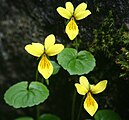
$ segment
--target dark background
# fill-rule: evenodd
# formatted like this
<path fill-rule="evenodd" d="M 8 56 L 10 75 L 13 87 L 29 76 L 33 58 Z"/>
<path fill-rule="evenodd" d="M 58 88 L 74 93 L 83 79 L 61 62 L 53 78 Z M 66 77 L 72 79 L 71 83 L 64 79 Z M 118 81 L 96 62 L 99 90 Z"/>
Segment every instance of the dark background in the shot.
<path fill-rule="evenodd" d="M 29 43 L 33 41 L 42 43 L 46 36 L 52 33 L 56 36 L 58 42 L 62 43 L 66 46 L 70 46 L 74 47 L 71 42 L 68 38 L 64 31 L 65 25 L 66 20 L 59 15 L 55 9 L 59 6 L 64 6 L 66 0 L 0 0 L 0 120 L 13 120 L 18 117 L 25 116 L 25 115 L 35 117 L 35 107 L 22 109 L 15 109 L 9 106 L 5 103 L 3 99 L 5 91 L 12 85 L 21 81 L 35 81 L 35 72 L 37 64 L 36 62 L 36 58 L 30 55 L 24 50 L 24 46 Z M 122 120 L 128 120 L 129 116 L 129 86 L 128 71 L 129 67 L 128 58 L 124 52 L 128 53 L 129 44 L 129 40 L 128 36 L 124 37 L 123 33 L 128 34 L 129 28 L 129 1 L 127 0 L 71 0 L 75 7 L 82 2 L 88 2 L 88 9 L 93 13 L 85 19 L 77 22 L 79 27 L 80 32 L 78 36 L 80 46 L 78 50 L 87 50 L 91 52 L 95 56 L 96 62 L 96 66 L 94 70 L 87 75 L 91 83 L 95 83 L 101 80 L 106 79 L 108 80 L 108 85 L 106 90 L 101 94 L 96 95 L 96 99 L 99 104 L 99 109 L 110 109 L 116 112 L 121 116 Z M 73 92 L 74 88 L 74 82 L 76 82 L 79 76 L 71 76 L 65 71 L 61 68 L 58 75 L 55 75 L 50 78 L 50 95 L 48 100 L 42 105 L 41 109 L 41 113 L 51 113 L 55 114 L 59 116 L 64 120 L 70 120 L 71 109 Z M 77 114 L 80 103 L 81 96 L 78 94 L 75 112 Z M 81 114 L 81 119 L 90 118 L 90 117 L 84 109 Z M 123 60 L 127 64 L 123 66 Z M 127 49 L 123 52 L 122 48 Z M 121 74 L 125 74 L 121 77 L 120 76 Z"/>

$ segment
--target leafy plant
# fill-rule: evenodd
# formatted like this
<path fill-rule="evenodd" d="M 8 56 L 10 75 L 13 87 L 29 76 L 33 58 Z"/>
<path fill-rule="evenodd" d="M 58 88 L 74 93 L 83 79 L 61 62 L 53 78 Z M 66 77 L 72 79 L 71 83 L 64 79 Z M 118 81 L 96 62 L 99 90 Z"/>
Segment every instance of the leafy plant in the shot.
<path fill-rule="evenodd" d="M 66 8 L 60 7 L 57 8 L 57 11 L 60 15 L 68 20 L 65 31 L 71 41 L 75 40 L 72 45 L 65 49 L 63 44 L 57 43 L 55 45 L 56 39 L 55 35 L 51 34 L 46 37 L 44 41 L 44 45 L 38 42 L 34 42 L 25 46 L 25 50 L 30 54 L 38 58 L 38 64 L 35 76 L 35 81 L 28 83 L 28 81 L 19 82 L 9 88 L 5 93 L 4 98 L 7 104 L 16 108 L 24 108 L 29 107 L 36 106 L 36 120 L 60 120 L 60 118 L 54 115 L 50 114 L 46 114 L 40 115 L 40 111 L 38 105 L 45 102 L 49 97 L 49 78 L 53 75 L 58 74 L 61 67 L 68 72 L 70 76 L 75 75 L 77 82 L 72 84 L 75 84 L 76 91 L 74 93 L 72 107 L 71 116 L 71 120 L 75 120 L 76 115 L 78 120 L 79 120 L 82 108 L 84 105 L 84 109 L 93 117 L 95 113 L 95 119 L 106 119 L 110 111 L 104 111 L 96 113 L 98 109 L 98 104 L 90 93 L 97 94 L 105 90 L 108 82 L 105 80 L 99 82 L 95 85 L 89 83 L 88 79 L 83 75 L 86 75 L 93 71 L 96 65 L 96 61 L 92 53 L 96 54 L 99 50 L 103 51 L 109 58 L 113 57 L 119 49 L 119 45 L 124 42 L 121 41 L 123 33 L 123 27 L 120 29 L 114 28 L 114 20 L 112 17 L 112 12 L 110 12 L 108 17 L 104 19 L 104 20 L 99 30 L 94 29 L 94 39 L 93 43 L 89 47 L 89 51 L 83 50 L 78 51 L 79 45 L 80 40 L 76 38 L 79 33 L 78 25 L 75 20 L 80 20 L 86 17 L 92 13 L 87 9 L 87 4 L 83 2 L 76 7 L 74 11 L 74 5 L 70 2 L 65 3 Z M 84 96 L 78 110 L 78 115 L 74 114 L 75 110 L 76 94 L 77 93 Z M 34 119 L 27 117 L 22 117 L 15 120 L 29 120 Z M 39 72 L 44 80 L 43 82 L 39 82 L 39 76 L 38 78 Z M 51 56 L 54 56 L 57 55 L 57 59 L 53 60 Z M 103 113 L 106 117 L 102 116 Z M 114 113 L 110 112 L 114 115 L 115 117 Z M 70 47 L 74 46 L 75 48 Z"/>

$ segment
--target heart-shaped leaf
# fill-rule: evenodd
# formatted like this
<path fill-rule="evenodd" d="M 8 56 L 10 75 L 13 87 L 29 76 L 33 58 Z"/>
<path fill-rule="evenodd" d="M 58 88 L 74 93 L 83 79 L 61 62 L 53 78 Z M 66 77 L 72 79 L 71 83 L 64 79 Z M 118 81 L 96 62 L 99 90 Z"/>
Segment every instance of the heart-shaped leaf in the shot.
<path fill-rule="evenodd" d="M 70 75 L 80 75 L 87 74 L 91 71 L 92 71 L 96 64 L 95 63 L 95 59 L 93 55 L 89 52 L 84 50 L 85 51 L 79 51 L 81 52 L 77 53 L 76 49 L 70 48 L 65 48 L 59 55 L 58 53 L 57 59 L 59 63 L 64 69 L 68 71 Z"/>
<path fill-rule="evenodd" d="M 49 95 L 49 91 L 46 86 L 39 82 L 31 82 L 29 85 L 27 81 L 23 81 L 25 82 L 21 82 L 14 85 L 9 88 L 6 92 L 4 96 L 4 100 L 5 100 L 7 104 L 10 104 L 8 105 L 15 107 L 13 108 L 18 108 L 23 107 L 21 108 L 30 107 L 36 105 L 37 105 L 43 102 L 47 99 Z"/>
<path fill-rule="evenodd" d="M 96 120 L 121 120 L 120 116 L 115 112 L 111 110 L 101 110 L 97 111 L 97 112 L 94 117 L 95 119 Z"/>

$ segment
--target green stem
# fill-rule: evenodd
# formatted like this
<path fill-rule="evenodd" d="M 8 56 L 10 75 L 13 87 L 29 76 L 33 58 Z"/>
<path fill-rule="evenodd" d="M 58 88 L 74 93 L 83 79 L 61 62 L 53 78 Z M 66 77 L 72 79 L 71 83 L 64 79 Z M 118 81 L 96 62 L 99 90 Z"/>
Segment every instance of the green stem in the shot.
<path fill-rule="evenodd" d="M 76 37 L 75 39 L 75 47 L 78 52 L 78 42 Z"/>
<path fill-rule="evenodd" d="M 45 79 L 47 85 L 49 85 L 49 79 Z"/>
<path fill-rule="evenodd" d="M 74 112 L 75 108 L 76 95 L 76 90 L 74 90 L 73 99 L 72 106 L 71 119 L 72 120 L 74 120 L 74 114 L 75 110 Z"/>
<path fill-rule="evenodd" d="M 40 109 L 38 104 L 36 107 L 36 115 L 37 119 L 35 120 L 39 120 L 40 114 Z M 35 76 L 35 80 L 38 81 L 38 70 L 37 68 Z"/>
<path fill-rule="evenodd" d="M 82 109 L 83 104 L 85 96 L 84 96 L 81 101 L 81 102 L 78 114 L 77 119 L 78 120 L 79 120 Z"/>
<path fill-rule="evenodd" d="M 75 114 L 75 108 L 76 96 L 76 92 L 77 94 L 76 89 L 74 89 L 73 99 L 72 106 L 71 119 L 72 120 L 74 120 Z M 78 51 L 78 42 L 76 37 L 75 40 L 74 44 L 77 51 Z"/>
<path fill-rule="evenodd" d="M 35 80 L 38 81 L 38 70 L 37 68 L 35 76 Z"/>
<path fill-rule="evenodd" d="M 40 116 L 40 108 L 39 107 L 41 106 L 37 105 L 36 108 L 36 112 L 37 120 L 39 120 Z"/>

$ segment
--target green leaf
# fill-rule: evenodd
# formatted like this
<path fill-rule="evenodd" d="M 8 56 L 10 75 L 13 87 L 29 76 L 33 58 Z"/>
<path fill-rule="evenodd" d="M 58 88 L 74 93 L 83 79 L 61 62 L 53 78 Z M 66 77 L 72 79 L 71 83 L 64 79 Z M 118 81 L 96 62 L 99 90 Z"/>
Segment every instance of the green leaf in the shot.
<path fill-rule="evenodd" d="M 40 120 L 61 120 L 58 116 L 50 114 L 44 114 L 40 116 Z"/>
<path fill-rule="evenodd" d="M 15 108 L 19 108 L 23 107 L 21 108 L 30 107 L 36 105 L 37 105 L 43 102 L 47 99 L 49 95 L 49 91 L 46 86 L 39 82 L 31 82 L 29 85 L 27 81 L 23 81 L 25 82 L 20 82 L 10 87 L 6 92 L 4 96 L 4 101 L 5 99 L 6 103 Z"/>
<path fill-rule="evenodd" d="M 35 120 L 31 117 L 19 117 L 21 118 L 17 118 L 14 120 Z"/>
<path fill-rule="evenodd" d="M 100 110 L 95 114 L 94 119 L 97 120 L 121 120 L 120 116 L 115 112 L 111 110 Z"/>
<path fill-rule="evenodd" d="M 77 53 L 76 49 L 70 48 L 65 48 L 59 55 L 58 53 L 57 59 L 59 63 L 64 69 L 68 71 L 70 75 L 80 75 L 87 74 L 91 71 L 92 71 L 96 64 L 95 63 L 95 59 L 93 55 L 89 52 L 84 50 L 85 51 L 79 51 L 81 52 Z"/>
<path fill-rule="evenodd" d="M 51 61 L 52 64 L 54 68 L 53 75 L 57 74 L 59 72 L 60 68 L 60 67 L 55 61 Z"/>

